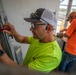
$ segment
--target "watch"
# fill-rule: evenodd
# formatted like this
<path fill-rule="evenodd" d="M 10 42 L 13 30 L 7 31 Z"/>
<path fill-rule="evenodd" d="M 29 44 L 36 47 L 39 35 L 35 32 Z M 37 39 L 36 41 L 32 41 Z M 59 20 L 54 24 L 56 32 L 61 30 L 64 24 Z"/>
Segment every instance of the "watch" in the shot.
<path fill-rule="evenodd" d="M 0 50 L 0 56 L 1 56 L 6 52 L 4 50 Z"/>

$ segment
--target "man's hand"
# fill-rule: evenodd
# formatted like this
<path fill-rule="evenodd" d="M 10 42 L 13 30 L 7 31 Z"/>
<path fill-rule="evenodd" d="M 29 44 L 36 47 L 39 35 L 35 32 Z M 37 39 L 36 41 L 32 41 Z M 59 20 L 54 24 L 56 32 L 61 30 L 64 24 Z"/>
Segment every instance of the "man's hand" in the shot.
<path fill-rule="evenodd" d="M 5 23 L 4 25 L 3 23 L 3 27 L 5 30 L 2 31 L 6 33 L 8 33 L 6 34 L 13 35 L 15 33 L 15 29 L 13 25 L 9 23 Z M 9 28 L 11 30 L 9 30 L 4 28 Z"/>
<path fill-rule="evenodd" d="M 68 29 L 63 29 L 61 30 L 60 31 L 60 32 L 64 32 Z"/>
<path fill-rule="evenodd" d="M 61 33 L 57 33 L 57 37 L 62 38 L 63 37 L 63 33 L 59 32 Z"/>

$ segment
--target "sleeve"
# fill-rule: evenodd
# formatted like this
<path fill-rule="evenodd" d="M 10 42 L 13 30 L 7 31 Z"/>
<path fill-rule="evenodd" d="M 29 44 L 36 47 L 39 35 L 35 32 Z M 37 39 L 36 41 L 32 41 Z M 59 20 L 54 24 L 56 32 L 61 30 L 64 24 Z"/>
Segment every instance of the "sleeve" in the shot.
<path fill-rule="evenodd" d="M 29 69 L 37 70 L 38 71 L 49 72 L 57 67 L 59 63 L 58 59 L 56 57 L 52 57 L 46 56 L 48 57 L 41 57 L 36 59 L 30 63 L 28 65 Z"/>
<path fill-rule="evenodd" d="M 74 31 L 76 27 L 76 19 L 74 19 L 71 23 L 71 24 L 67 30 L 66 33 L 68 36 L 72 36 L 71 35 Z"/>
<path fill-rule="evenodd" d="M 29 43 L 31 44 L 35 39 L 34 40 L 33 36 L 29 36 L 28 39 Z"/>

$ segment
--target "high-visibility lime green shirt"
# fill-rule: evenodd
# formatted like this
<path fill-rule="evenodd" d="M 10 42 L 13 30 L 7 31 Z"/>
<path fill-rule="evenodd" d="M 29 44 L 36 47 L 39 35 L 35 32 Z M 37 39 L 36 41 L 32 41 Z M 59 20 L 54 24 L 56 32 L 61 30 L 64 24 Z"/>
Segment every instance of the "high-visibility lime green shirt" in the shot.
<path fill-rule="evenodd" d="M 62 54 L 61 50 L 57 42 L 56 41 L 52 42 L 44 43 L 39 42 L 39 40 L 38 39 L 34 39 L 31 35 L 28 39 L 30 43 L 30 45 L 25 58 L 24 59 L 24 60 L 22 64 L 24 67 L 24 65 L 28 65 L 29 69 L 35 70 L 43 72 L 48 73 L 54 69 L 58 66 L 61 60 Z"/>

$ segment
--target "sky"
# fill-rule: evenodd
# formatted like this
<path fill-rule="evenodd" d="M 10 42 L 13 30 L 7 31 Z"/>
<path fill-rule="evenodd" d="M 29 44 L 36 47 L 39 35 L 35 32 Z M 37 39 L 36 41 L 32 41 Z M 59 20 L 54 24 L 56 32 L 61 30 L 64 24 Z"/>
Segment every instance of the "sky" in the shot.
<path fill-rule="evenodd" d="M 60 3 L 60 8 L 68 8 L 65 6 L 61 6 L 61 4 L 68 5 L 69 0 L 64 0 L 64 1 Z M 76 0 L 73 0 L 72 5 L 76 5 Z M 76 6 L 72 6 L 72 8 L 76 8 Z"/>
<path fill-rule="evenodd" d="M 70 0 L 64 0 L 64 1 L 60 3 L 62 4 L 68 4 L 68 1 Z M 72 5 L 76 5 L 76 0 L 73 0 Z"/>

